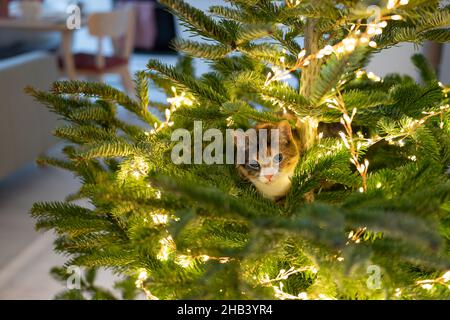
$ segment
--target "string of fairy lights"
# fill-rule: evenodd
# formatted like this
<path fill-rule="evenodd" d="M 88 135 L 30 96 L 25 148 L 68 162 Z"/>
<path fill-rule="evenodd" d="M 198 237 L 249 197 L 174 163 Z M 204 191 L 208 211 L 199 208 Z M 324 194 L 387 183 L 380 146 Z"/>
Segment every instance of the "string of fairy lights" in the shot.
<path fill-rule="evenodd" d="M 291 268 L 287 270 L 283 269 L 280 270 L 278 274 L 275 278 L 271 279 L 268 274 L 264 274 L 261 278 L 259 282 L 260 284 L 264 286 L 269 285 L 274 282 L 278 282 L 283 280 L 287 280 L 289 276 L 299 273 L 309 271 L 315 274 L 318 272 L 317 268 L 313 266 L 309 266 L 300 268 L 291 267 Z"/>
<path fill-rule="evenodd" d="M 387 15 L 378 17 L 374 22 L 364 24 L 360 22 L 351 25 L 347 37 L 333 46 L 327 45 L 315 53 L 308 55 L 305 49 L 300 52 L 293 67 L 286 68 L 284 56 L 280 58 L 281 66 L 272 66 L 270 71 L 267 75 L 264 87 L 268 87 L 273 82 L 289 79 L 294 71 L 308 66 L 315 59 L 319 60 L 333 54 L 338 56 L 352 53 L 359 46 L 377 47 L 377 43 L 372 39 L 376 36 L 382 34 L 384 29 L 390 20 L 402 20 L 402 16 L 390 12 L 409 3 L 409 0 L 389 0 L 386 6 Z M 430 118 L 439 116 L 441 120 L 439 127 L 443 128 L 445 112 L 449 111 L 450 105 L 441 106 L 439 111 L 423 112 L 424 116 L 418 120 L 411 120 L 408 130 L 404 129 L 400 134 L 380 136 L 366 138 L 359 132 L 355 134 L 351 125 L 358 111 L 355 107 L 349 114 L 339 90 L 334 90 L 334 96 L 325 101 L 328 107 L 339 111 L 342 115 L 340 121 L 344 128 L 339 134 L 343 144 L 350 153 L 350 161 L 355 167 L 361 177 L 362 181 L 360 192 L 367 192 L 368 159 L 360 160 L 362 147 L 369 147 L 383 140 L 401 147 L 404 146 L 404 139 L 411 135 Z M 281 269 L 276 277 L 271 279 L 267 273 L 257 280 L 261 286 L 267 286 L 273 289 L 275 298 L 283 300 L 327 300 L 334 299 L 324 294 L 310 294 L 304 292 L 294 295 L 285 291 L 284 281 L 294 274 L 305 272 L 317 274 L 318 270 L 314 265 L 300 268 Z M 212 260 L 222 263 L 228 263 L 233 259 L 229 257 L 212 257 L 204 254 L 192 255 L 189 249 L 186 254 L 177 254 L 176 244 L 170 233 L 166 230 L 167 235 L 159 241 L 160 247 L 157 258 L 162 261 L 167 261 L 173 257 L 175 263 L 184 268 L 189 268 L 198 263 L 205 263 Z M 172 87 L 173 96 L 166 99 L 170 106 L 164 112 L 165 120 L 160 123 L 155 123 L 153 128 L 145 135 L 153 135 L 166 128 L 172 127 L 174 123 L 172 117 L 173 113 L 182 106 L 192 106 L 195 102 L 194 98 L 183 91 L 179 93 L 176 88 Z M 435 285 L 446 285 L 450 290 L 450 270 L 435 279 L 418 280 L 415 285 L 427 290 L 432 290 Z M 159 300 L 156 296 L 151 293 L 146 284 L 150 277 L 146 270 L 139 270 L 135 284 L 137 288 L 142 290 L 149 300 Z M 136 179 L 145 176 L 149 169 L 143 159 L 137 159 L 132 174 Z M 163 212 L 157 212 L 151 213 L 151 220 L 154 225 L 166 225 L 170 223 L 171 217 Z M 365 226 L 354 231 L 350 231 L 347 244 L 351 242 L 358 243 L 366 230 Z M 378 82 L 383 80 L 373 73 L 362 70 L 358 70 L 355 74 L 356 79 L 364 76 L 373 81 Z M 301 4 L 302 0 L 285 0 L 286 7 L 293 8 Z M 399 298 L 402 293 L 402 288 L 397 288 L 394 295 Z M 441 84 L 443 92 L 446 96 L 450 89 Z M 231 117 L 227 119 L 227 126 L 232 126 L 233 122 Z M 286 112 L 287 111 L 280 101 L 274 101 Z M 161 199 L 161 193 L 156 190 L 156 198 Z M 345 259 L 337 255 L 336 259 L 341 262 Z M 410 159 L 415 162 L 416 156 L 411 154 Z M 380 188 L 382 183 L 378 183 L 375 187 Z M 319 143 L 322 134 L 319 132 Z"/>
<path fill-rule="evenodd" d="M 184 91 L 179 94 L 174 86 L 170 87 L 173 93 L 173 97 L 166 98 L 168 103 L 169 103 L 170 107 L 166 108 L 164 112 L 165 117 L 165 121 L 160 123 L 154 122 L 154 128 L 147 132 L 146 131 L 146 135 L 150 136 L 155 134 L 167 127 L 171 127 L 175 124 L 172 120 L 172 116 L 175 111 L 182 106 L 192 106 L 195 102 L 193 97 L 187 95 Z"/>
<path fill-rule="evenodd" d="M 422 288 L 426 290 L 433 290 L 435 285 L 439 285 L 446 286 L 449 290 L 450 288 L 450 271 L 447 271 L 441 276 L 435 279 L 430 279 L 420 280 L 416 281 L 416 285 L 421 286 Z"/>
<path fill-rule="evenodd" d="M 357 108 L 353 108 L 351 115 L 348 112 L 343 99 L 339 91 L 338 90 L 336 97 L 328 101 L 328 108 L 336 109 L 342 113 L 342 118 L 341 116 L 340 122 L 343 126 L 345 130 L 345 133 L 340 130 L 339 134 L 345 147 L 349 150 L 351 156 L 350 161 L 356 168 L 362 179 L 362 187 L 360 188 L 360 192 L 366 192 L 367 188 L 367 176 L 369 165 L 368 159 L 364 159 L 361 163 L 360 158 L 360 151 L 362 146 L 361 142 L 355 142 L 352 125 L 352 123 L 357 112 Z"/>
<path fill-rule="evenodd" d="M 317 52 L 307 55 L 305 48 L 298 54 L 296 63 L 289 70 L 285 66 L 285 57 L 280 57 L 280 62 L 283 67 L 271 66 L 272 71 L 267 74 L 266 80 L 264 86 L 267 87 L 271 82 L 284 80 L 291 77 L 291 73 L 297 70 L 308 66 L 314 59 L 319 60 L 334 53 L 338 56 L 351 53 L 358 47 L 368 46 L 373 48 L 377 48 L 377 43 L 372 38 L 382 34 L 384 28 L 388 25 L 388 21 L 393 20 L 402 20 L 403 16 L 396 14 L 389 14 L 394 10 L 409 3 L 409 0 L 389 0 L 386 7 L 387 11 L 387 15 L 376 17 L 372 22 L 363 24 L 361 21 L 351 25 L 347 37 L 335 45 L 327 45 Z M 294 0 L 287 0 L 286 5 L 291 8 L 299 5 L 302 1 Z"/>
<path fill-rule="evenodd" d="M 167 261 L 174 256 L 174 262 L 184 268 L 188 268 L 193 267 L 196 262 L 203 263 L 210 261 L 216 261 L 222 264 L 227 263 L 233 259 L 229 257 L 216 257 L 203 254 L 199 255 L 190 255 L 191 251 L 188 249 L 186 254 L 176 254 L 177 249 L 175 241 L 166 228 L 165 232 L 167 235 L 159 240 L 160 248 L 157 255 L 157 259 L 161 261 Z M 171 89 L 173 96 L 166 99 L 170 106 L 164 112 L 165 118 L 164 122 L 154 124 L 154 128 L 145 134 L 148 136 L 154 135 L 162 130 L 173 126 L 172 114 L 181 107 L 191 107 L 195 102 L 194 98 L 183 91 L 180 94 L 173 85 Z M 160 299 L 151 293 L 146 284 L 149 278 L 149 276 L 146 270 L 139 270 L 135 284 L 138 289 L 141 289 L 149 300 L 157 300 Z M 149 170 L 149 166 L 142 157 L 136 157 L 131 165 L 133 169 L 131 173 L 134 178 L 139 179 L 146 176 Z M 160 210 L 150 213 L 151 221 L 155 226 L 168 226 L 171 220 L 180 220 L 171 216 Z M 155 189 L 155 199 L 161 199 L 161 192 Z M 152 184 L 147 184 L 147 187 L 153 188 Z M 148 218 L 144 218 L 144 222 L 149 222 Z"/>

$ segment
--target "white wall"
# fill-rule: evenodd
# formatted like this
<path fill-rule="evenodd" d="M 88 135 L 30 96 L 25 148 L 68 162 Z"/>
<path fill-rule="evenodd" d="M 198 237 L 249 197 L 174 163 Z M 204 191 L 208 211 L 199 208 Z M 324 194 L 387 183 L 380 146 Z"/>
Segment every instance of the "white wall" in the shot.
<path fill-rule="evenodd" d="M 444 46 L 442 58 L 440 79 L 442 83 L 446 84 L 450 84 L 450 44 L 445 44 Z"/>
<path fill-rule="evenodd" d="M 418 73 L 415 68 L 410 59 L 412 55 L 416 53 L 421 52 L 421 48 L 417 48 L 414 44 L 409 43 L 405 43 L 395 47 L 384 50 L 379 53 L 374 55 L 372 59 L 367 68 L 367 71 L 372 71 L 377 75 L 382 77 L 390 73 L 394 73 L 407 74 L 417 79 L 418 77 Z"/>

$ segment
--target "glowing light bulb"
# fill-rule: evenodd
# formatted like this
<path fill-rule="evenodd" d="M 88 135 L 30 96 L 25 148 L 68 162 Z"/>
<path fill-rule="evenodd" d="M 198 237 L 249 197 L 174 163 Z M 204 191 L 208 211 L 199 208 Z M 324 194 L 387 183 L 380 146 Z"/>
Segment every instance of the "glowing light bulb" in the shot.
<path fill-rule="evenodd" d="M 148 277 L 148 275 L 146 271 L 141 271 L 138 276 L 138 280 L 145 281 Z"/>
<path fill-rule="evenodd" d="M 167 224 L 169 220 L 169 216 L 165 214 L 153 214 L 152 217 L 152 219 L 155 225 L 163 225 Z"/>
<path fill-rule="evenodd" d="M 443 273 L 445 274 L 441 277 L 444 282 L 446 282 L 450 281 L 450 271 L 445 272 L 447 273 Z"/>
<path fill-rule="evenodd" d="M 169 258 L 170 253 L 174 250 L 175 246 L 175 244 L 172 237 L 170 235 L 165 238 L 162 239 L 158 242 L 162 245 L 161 246 L 160 250 L 157 256 L 158 259 L 162 261 L 167 261 Z"/>
<path fill-rule="evenodd" d="M 352 121 L 350 117 L 346 114 L 344 114 L 343 117 L 344 121 L 348 124 L 351 124 Z"/>
<path fill-rule="evenodd" d="M 397 2 L 397 0 L 389 0 L 387 5 L 387 9 L 391 10 L 392 9 L 396 6 Z"/>
<path fill-rule="evenodd" d="M 327 45 L 323 50 L 323 52 L 325 55 L 329 55 L 332 54 L 334 49 L 333 48 L 331 45 Z"/>
<path fill-rule="evenodd" d="M 428 283 L 424 283 L 426 284 L 422 284 L 421 287 L 426 290 L 430 290 L 433 289 L 433 285 Z"/>
<path fill-rule="evenodd" d="M 356 47 L 356 40 L 353 38 L 347 38 L 342 41 L 342 42 L 344 46 L 345 50 L 345 51 L 350 52 L 354 51 Z"/>
<path fill-rule="evenodd" d="M 344 144 L 347 149 L 350 149 L 350 146 L 348 142 L 347 138 L 343 132 L 341 131 L 338 133 L 342 140 L 343 140 Z"/>
<path fill-rule="evenodd" d="M 303 300 L 307 300 L 309 299 L 307 294 L 306 292 L 302 292 L 298 294 L 298 297 Z"/>
<path fill-rule="evenodd" d="M 135 170 L 136 171 L 133 171 L 132 175 L 137 179 L 141 177 L 141 175 L 139 171 Z"/>
<path fill-rule="evenodd" d="M 368 74 L 367 72 L 367 77 L 372 80 L 378 82 L 382 81 L 381 80 L 381 78 L 373 73 L 374 72 L 369 72 Z"/>
<path fill-rule="evenodd" d="M 181 266 L 181 267 L 186 268 L 190 267 L 192 263 L 192 258 L 190 256 L 184 255 L 180 255 L 176 257 L 176 263 Z"/>
<path fill-rule="evenodd" d="M 300 51 L 298 55 L 298 59 L 299 59 L 303 58 L 306 54 L 306 50 L 304 49 Z"/>

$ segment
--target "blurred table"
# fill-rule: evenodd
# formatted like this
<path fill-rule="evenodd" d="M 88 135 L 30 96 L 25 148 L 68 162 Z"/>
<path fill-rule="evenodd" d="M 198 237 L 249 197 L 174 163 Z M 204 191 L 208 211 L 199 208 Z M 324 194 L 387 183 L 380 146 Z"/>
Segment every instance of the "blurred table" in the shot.
<path fill-rule="evenodd" d="M 60 46 L 61 55 L 64 61 L 64 66 L 67 77 L 72 80 L 77 78 L 72 49 L 73 35 L 77 29 L 69 29 L 66 25 L 66 17 L 43 17 L 38 19 L 25 19 L 17 17 L 0 17 L 0 33 L 2 29 L 8 29 L 23 30 L 35 32 L 61 32 L 61 48 Z M 81 26 L 85 25 L 86 20 L 82 18 Z"/>

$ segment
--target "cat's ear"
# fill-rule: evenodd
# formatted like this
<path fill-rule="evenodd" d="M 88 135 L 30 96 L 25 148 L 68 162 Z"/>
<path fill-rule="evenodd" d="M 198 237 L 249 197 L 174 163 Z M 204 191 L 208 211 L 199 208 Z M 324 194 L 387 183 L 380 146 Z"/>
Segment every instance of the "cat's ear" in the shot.
<path fill-rule="evenodd" d="M 288 121 L 286 120 L 284 120 L 280 122 L 278 126 L 279 132 L 280 142 L 283 143 L 289 144 L 293 139 L 293 136 L 291 127 Z"/>
<path fill-rule="evenodd" d="M 270 130 L 271 129 L 275 126 L 274 125 L 269 123 L 258 123 L 255 127 L 255 129 L 259 130 L 262 129 Z"/>

